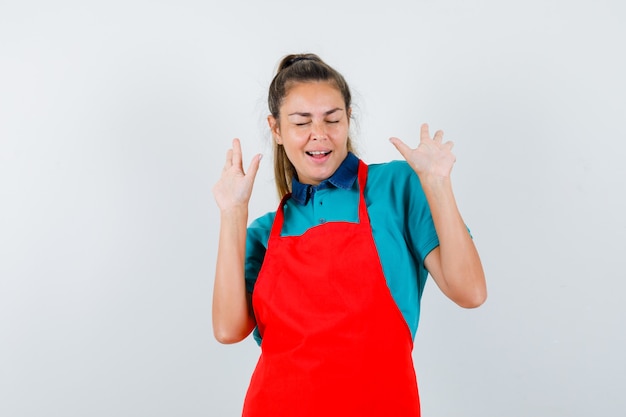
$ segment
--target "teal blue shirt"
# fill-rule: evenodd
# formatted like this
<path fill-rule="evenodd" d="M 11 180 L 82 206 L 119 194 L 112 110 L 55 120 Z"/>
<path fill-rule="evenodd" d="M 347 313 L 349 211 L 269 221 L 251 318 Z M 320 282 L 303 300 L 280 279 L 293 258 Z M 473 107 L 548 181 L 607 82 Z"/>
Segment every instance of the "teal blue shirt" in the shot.
<path fill-rule="evenodd" d="M 417 330 L 420 312 L 420 301 L 428 273 L 424 266 L 424 259 L 439 243 L 428 204 L 418 177 L 405 161 L 394 161 L 389 163 L 369 165 L 364 195 L 374 239 L 389 289 L 414 338 Z M 302 184 L 294 180 L 292 197 L 286 203 L 284 211 L 284 224 L 280 236 L 294 236 L 301 235 L 314 226 L 327 222 L 358 222 L 359 187 L 357 182 L 358 160 L 351 152 L 332 177 L 315 187 Z M 276 212 L 270 212 L 253 221 L 248 228 L 246 248 L 245 275 L 247 289 L 251 294 L 265 255 L 271 229 Z M 255 330 L 255 339 L 260 343 L 259 332 Z"/>

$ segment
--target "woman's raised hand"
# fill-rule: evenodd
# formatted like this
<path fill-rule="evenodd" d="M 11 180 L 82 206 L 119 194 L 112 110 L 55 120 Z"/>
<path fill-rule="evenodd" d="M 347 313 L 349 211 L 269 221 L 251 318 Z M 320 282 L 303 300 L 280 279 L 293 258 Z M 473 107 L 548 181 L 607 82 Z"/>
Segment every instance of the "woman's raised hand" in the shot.
<path fill-rule="evenodd" d="M 393 137 L 390 140 L 421 179 L 428 178 L 449 178 L 453 166 L 456 160 L 456 158 L 452 152 L 453 142 L 443 142 L 443 131 L 438 130 L 431 139 L 429 132 L 429 128 L 427 124 L 422 124 L 420 132 L 420 142 L 417 148 L 413 149 L 397 138 Z"/>
<path fill-rule="evenodd" d="M 239 207 L 247 207 L 252 191 L 253 185 L 259 166 L 262 155 L 258 154 L 253 157 L 250 163 L 247 173 L 243 170 L 241 145 L 239 139 L 234 139 L 232 143 L 232 148 L 227 151 L 226 160 L 220 179 L 213 188 L 213 193 L 220 210 L 224 211 Z"/>

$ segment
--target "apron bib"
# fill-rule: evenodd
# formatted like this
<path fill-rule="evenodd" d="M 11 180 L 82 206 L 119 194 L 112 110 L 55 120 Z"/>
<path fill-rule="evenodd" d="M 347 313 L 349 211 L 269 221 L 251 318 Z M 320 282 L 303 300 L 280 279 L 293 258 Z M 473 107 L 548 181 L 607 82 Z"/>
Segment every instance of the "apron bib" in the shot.
<path fill-rule="evenodd" d="M 375 416 L 414 417 L 420 415 L 417 384 L 411 354 L 413 345 L 410 331 L 387 286 L 373 238 L 363 193 L 367 176 L 367 165 L 360 161 L 358 175 L 360 191 L 358 223 L 330 222 L 313 227 L 300 236 L 281 237 L 287 195 L 279 205 L 272 228 L 265 257 L 253 294 L 253 305 L 258 328 L 262 338 L 261 353 L 244 402 L 243 417 L 324 417 Z"/>

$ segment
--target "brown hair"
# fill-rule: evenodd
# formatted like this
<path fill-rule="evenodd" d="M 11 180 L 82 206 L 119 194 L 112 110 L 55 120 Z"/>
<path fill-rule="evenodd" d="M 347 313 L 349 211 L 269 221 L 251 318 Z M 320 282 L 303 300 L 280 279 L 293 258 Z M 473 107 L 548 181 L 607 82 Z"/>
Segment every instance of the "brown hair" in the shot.
<path fill-rule="evenodd" d="M 290 88 L 297 83 L 320 81 L 333 83 L 343 96 L 346 111 L 351 108 L 351 95 L 349 87 L 342 75 L 323 61 L 315 54 L 307 53 L 305 54 L 293 54 L 285 56 L 280 62 L 276 73 L 269 87 L 268 104 L 271 115 L 279 122 L 279 113 L 280 107 Z M 280 199 L 291 191 L 291 182 L 296 173 L 295 168 L 287 156 L 282 145 L 277 144 L 275 140 L 273 145 L 275 182 Z M 347 145 L 348 151 L 353 152 L 353 146 L 348 136 Z"/>

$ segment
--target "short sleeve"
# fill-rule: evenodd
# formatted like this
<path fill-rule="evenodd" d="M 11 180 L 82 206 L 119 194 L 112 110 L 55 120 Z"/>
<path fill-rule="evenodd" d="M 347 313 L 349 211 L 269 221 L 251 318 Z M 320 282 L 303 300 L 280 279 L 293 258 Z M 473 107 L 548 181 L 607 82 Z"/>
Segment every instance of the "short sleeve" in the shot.
<path fill-rule="evenodd" d="M 406 233 L 407 239 L 410 243 L 410 248 L 414 248 L 417 257 L 422 265 L 427 255 L 440 244 L 434 225 L 429 205 L 417 174 L 406 164 L 410 172 L 407 176 L 408 185 L 405 189 L 405 197 L 407 214 L 406 229 Z"/>
<path fill-rule="evenodd" d="M 439 243 L 429 206 L 418 176 L 405 161 L 393 161 L 385 164 L 371 165 L 366 191 L 366 197 L 370 202 L 370 216 L 375 218 L 377 228 L 373 231 L 381 237 L 381 244 L 387 245 L 395 242 L 400 246 L 399 238 L 401 237 L 419 265 L 423 265 L 424 259 Z M 393 235 L 387 236 L 388 232 Z"/>
<path fill-rule="evenodd" d="M 245 272 L 246 288 L 247 292 L 252 293 L 266 253 L 270 232 L 275 216 L 275 211 L 258 218 L 251 223 L 247 230 L 245 268 Z"/>

